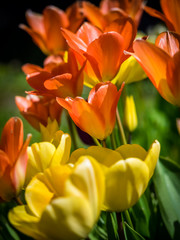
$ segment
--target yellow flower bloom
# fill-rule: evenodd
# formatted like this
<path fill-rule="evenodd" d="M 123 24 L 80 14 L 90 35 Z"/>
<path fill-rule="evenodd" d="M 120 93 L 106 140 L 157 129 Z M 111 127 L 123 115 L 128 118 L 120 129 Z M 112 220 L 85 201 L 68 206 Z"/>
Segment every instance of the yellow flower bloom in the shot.
<path fill-rule="evenodd" d="M 59 126 L 57 121 L 55 120 L 57 119 L 51 120 L 49 117 L 48 120 L 47 126 L 44 126 L 44 125 L 40 123 L 40 129 L 42 142 L 43 141 L 51 142 L 55 136 L 56 132 L 59 130 Z"/>
<path fill-rule="evenodd" d="M 51 166 L 57 166 L 61 164 L 65 164 L 68 161 L 70 152 L 71 144 L 71 139 L 69 135 L 70 134 L 65 134 L 61 131 L 57 131 L 53 138 L 51 143 L 49 142 L 45 142 L 35 143 L 30 146 L 32 147 L 28 147 L 28 162 L 26 178 L 26 185 L 32 178 L 32 177 L 36 175 L 37 173 L 42 172 L 47 168 Z"/>
<path fill-rule="evenodd" d="M 136 113 L 136 109 L 133 96 L 131 95 L 132 96 L 127 96 L 125 101 L 124 114 L 124 123 L 127 128 L 130 132 L 133 132 L 136 128 L 138 124 L 137 114 Z"/>
<path fill-rule="evenodd" d="M 105 175 L 105 197 L 104 208 L 110 211 L 123 211 L 133 206 L 138 200 L 144 192 L 147 187 L 149 181 L 152 176 L 159 156 L 160 150 L 160 143 L 156 140 L 151 146 L 147 153 L 140 145 L 134 144 L 129 144 L 123 145 L 116 149 L 115 151 L 110 149 L 105 148 L 96 146 L 93 146 L 87 149 L 79 149 L 73 152 L 70 159 L 70 163 L 74 163 L 78 157 L 85 155 L 93 156 L 101 165 Z"/>
<path fill-rule="evenodd" d="M 40 173 L 35 176 L 26 188 L 25 196 L 27 205 L 17 206 L 9 212 L 9 220 L 19 231 L 38 240 L 61 239 L 65 240 L 74 239 L 81 239 L 87 237 L 93 226 L 96 222 L 98 220 L 104 199 L 104 175 L 98 163 L 91 157 L 84 156 L 77 160 L 77 162 L 74 166 L 64 165 L 50 168 L 45 170 L 44 173 Z"/>

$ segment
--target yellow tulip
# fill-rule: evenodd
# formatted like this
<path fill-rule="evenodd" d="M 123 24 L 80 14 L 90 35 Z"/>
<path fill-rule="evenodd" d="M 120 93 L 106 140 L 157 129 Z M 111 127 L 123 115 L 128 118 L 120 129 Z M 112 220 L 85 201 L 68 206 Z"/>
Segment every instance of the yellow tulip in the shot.
<path fill-rule="evenodd" d="M 138 124 L 137 114 L 136 113 L 136 109 L 133 96 L 131 95 L 132 96 L 127 96 L 125 101 L 124 114 L 124 123 L 127 128 L 130 132 L 133 132 L 136 128 Z"/>
<path fill-rule="evenodd" d="M 44 126 L 44 125 L 40 123 L 40 129 L 42 141 L 46 141 L 51 142 L 54 137 L 56 133 L 59 129 L 59 126 L 57 121 L 55 120 L 57 119 L 51 120 L 49 117 L 48 120 L 47 126 Z"/>
<path fill-rule="evenodd" d="M 123 211 L 133 206 L 138 200 L 147 188 L 149 180 L 152 176 L 159 156 L 160 150 L 160 144 L 156 139 L 153 143 L 147 153 L 141 146 L 135 144 L 127 144 L 121 146 L 115 150 L 108 149 L 103 147 L 93 146 L 87 149 L 79 149 L 73 152 L 70 159 L 70 163 L 74 163 L 78 157 L 85 155 L 93 156 L 101 165 L 105 175 L 105 194 L 104 209 L 111 211 Z"/>
<path fill-rule="evenodd" d="M 92 158 L 92 157 L 84 156 L 79 158 L 74 166 L 70 165 L 64 165 L 50 168 L 45 170 L 44 173 L 39 173 L 34 177 L 26 188 L 25 197 L 27 204 L 16 207 L 9 212 L 9 219 L 13 226 L 23 233 L 38 240 L 60 239 L 65 240 L 86 238 L 89 233 L 96 222 L 98 220 L 104 199 L 104 175 L 98 163 Z"/>
<path fill-rule="evenodd" d="M 47 168 L 51 166 L 55 166 L 57 165 L 64 164 L 68 161 L 70 152 L 71 144 L 71 139 L 69 135 L 70 134 L 65 134 L 61 131 L 57 131 L 54 135 L 54 139 L 51 140 L 51 142 L 45 142 L 35 143 L 30 146 L 32 147 L 28 147 L 28 161 L 26 179 L 26 185 L 32 178 L 32 177 L 36 175 L 37 173 L 42 172 Z"/>

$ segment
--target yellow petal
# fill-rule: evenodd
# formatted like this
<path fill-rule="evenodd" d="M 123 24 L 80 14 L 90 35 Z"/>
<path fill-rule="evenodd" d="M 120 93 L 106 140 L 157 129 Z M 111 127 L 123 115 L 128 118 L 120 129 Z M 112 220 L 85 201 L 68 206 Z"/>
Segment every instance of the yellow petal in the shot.
<path fill-rule="evenodd" d="M 147 154 L 147 152 L 139 145 L 135 144 L 129 145 L 131 144 L 125 144 L 127 145 L 122 145 L 118 148 L 115 150 L 122 155 L 123 159 L 132 158 L 140 158 L 138 159 L 144 160 Z"/>
<path fill-rule="evenodd" d="M 53 156 L 56 149 L 54 145 L 48 142 L 41 142 L 39 143 L 35 143 L 30 147 L 28 147 L 28 158 L 29 156 L 28 162 L 26 180 L 26 184 L 31 180 L 33 176 L 37 174 L 38 172 L 42 172 L 47 168 L 48 168 L 51 162 Z"/>
<path fill-rule="evenodd" d="M 147 153 L 147 155 L 145 159 L 145 163 L 146 163 L 149 169 L 150 175 L 150 179 L 152 176 L 157 163 L 159 157 L 160 151 L 160 143 L 156 140 L 155 140 L 150 147 Z"/>
<path fill-rule="evenodd" d="M 149 178 L 149 170 L 147 166 L 144 162 L 139 159 L 135 158 L 129 158 L 124 161 L 125 160 L 121 160 L 114 165 L 110 168 L 106 175 L 106 188 L 105 203 L 105 207 L 111 211 L 124 211 L 124 210 L 129 208 L 135 204 L 138 200 L 145 190 L 148 184 Z"/>
<path fill-rule="evenodd" d="M 33 215 L 29 214 L 26 206 L 22 205 L 23 206 L 18 206 L 10 210 L 9 214 L 8 212 L 8 217 L 11 224 L 20 231 L 25 234 L 35 239 L 42 239 L 43 233 L 40 233 L 37 227 L 37 223 L 39 220 L 38 218 Z"/>
<path fill-rule="evenodd" d="M 48 123 L 46 127 L 40 123 L 40 129 L 42 141 L 44 141 L 51 142 L 54 137 L 54 135 L 59 129 L 58 123 L 57 122 L 55 118 L 53 121 L 49 118 L 48 119 Z"/>
<path fill-rule="evenodd" d="M 54 195 L 54 193 L 50 191 L 50 190 L 43 181 L 44 176 L 42 175 L 44 174 L 40 173 L 34 177 L 28 185 L 26 189 L 25 196 L 28 206 L 35 216 L 40 217 L 47 204 L 48 204 Z"/>

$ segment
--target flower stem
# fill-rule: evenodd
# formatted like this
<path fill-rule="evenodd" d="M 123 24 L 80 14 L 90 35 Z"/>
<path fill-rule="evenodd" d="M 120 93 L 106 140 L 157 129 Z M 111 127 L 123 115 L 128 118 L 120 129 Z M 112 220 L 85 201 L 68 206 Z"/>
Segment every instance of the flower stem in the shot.
<path fill-rule="evenodd" d="M 114 132 L 114 130 L 110 136 L 111 143 L 112 147 L 112 149 L 116 149 L 117 148 L 116 143 Z"/>
<path fill-rule="evenodd" d="M 99 140 L 93 137 L 92 138 L 93 140 L 96 145 L 102 147 L 101 143 L 98 141 Z"/>
<path fill-rule="evenodd" d="M 133 230 L 134 228 L 129 212 L 128 211 L 128 210 L 126 210 L 124 211 L 126 219 L 129 225 Z"/>
<path fill-rule="evenodd" d="M 116 114 L 117 122 L 119 130 L 122 140 L 123 144 L 127 144 L 127 143 L 124 131 L 121 120 L 120 115 L 117 107 L 116 110 Z"/>

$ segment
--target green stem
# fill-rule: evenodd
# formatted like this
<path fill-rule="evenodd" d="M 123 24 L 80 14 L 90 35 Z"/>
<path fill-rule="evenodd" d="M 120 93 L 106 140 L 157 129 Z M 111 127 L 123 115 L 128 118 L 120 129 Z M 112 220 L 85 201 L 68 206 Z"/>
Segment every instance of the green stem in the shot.
<path fill-rule="evenodd" d="M 75 127 L 73 122 L 68 113 L 67 115 L 67 119 L 69 127 L 69 128 L 71 135 L 72 140 L 74 147 L 74 149 L 77 149 L 76 137 L 74 136 L 76 136 Z"/>
<path fill-rule="evenodd" d="M 102 146 L 98 140 L 96 138 L 92 137 L 93 140 L 96 145 L 102 147 Z"/>
<path fill-rule="evenodd" d="M 125 239 L 129 239 L 127 238 L 126 227 L 124 221 L 124 217 L 122 212 L 121 214 L 122 224 L 124 232 Z"/>
<path fill-rule="evenodd" d="M 106 140 L 102 140 L 101 143 L 101 144 L 105 149 L 107 147 L 106 142 Z"/>
<path fill-rule="evenodd" d="M 133 230 L 134 228 L 134 227 L 130 216 L 128 210 L 126 210 L 124 211 L 126 219 L 129 225 Z"/>
<path fill-rule="evenodd" d="M 118 108 L 116 108 L 116 114 L 117 122 L 119 130 L 122 140 L 123 144 L 127 144 L 127 143 L 124 131 L 121 120 L 119 113 Z"/>

